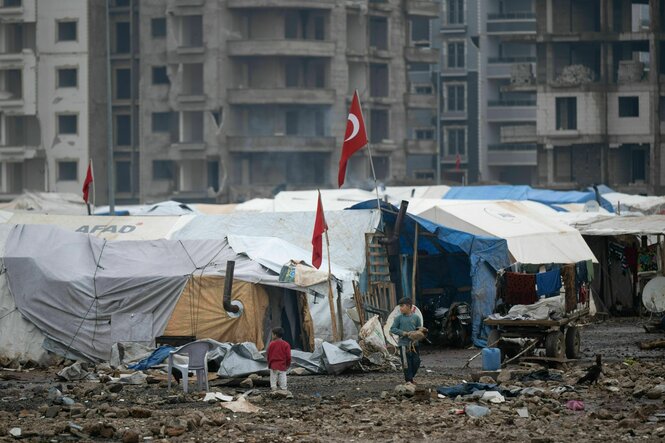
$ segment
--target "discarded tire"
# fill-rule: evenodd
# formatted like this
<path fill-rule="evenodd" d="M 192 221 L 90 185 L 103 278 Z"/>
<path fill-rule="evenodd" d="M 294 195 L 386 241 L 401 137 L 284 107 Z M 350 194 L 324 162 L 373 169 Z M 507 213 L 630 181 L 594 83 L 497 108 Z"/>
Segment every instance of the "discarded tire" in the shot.
<path fill-rule="evenodd" d="M 545 343 L 546 356 L 552 358 L 559 358 L 563 357 L 565 348 L 564 334 L 559 331 L 552 331 L 546 336 Z"/>
<path fill-rule="evenodd" d="M 579 327 L 572 326 L 567 329 L 565 335 L 565 345 L 566 357 L 570 359 L 580 359 L 580 346 L 581 340 Z"/>

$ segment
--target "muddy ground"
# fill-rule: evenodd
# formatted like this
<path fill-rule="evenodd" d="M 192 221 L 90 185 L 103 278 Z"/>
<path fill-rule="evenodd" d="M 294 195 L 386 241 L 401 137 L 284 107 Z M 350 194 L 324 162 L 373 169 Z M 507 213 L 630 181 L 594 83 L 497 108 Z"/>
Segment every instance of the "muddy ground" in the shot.
<path fill-rule="evenodd" d="M 500 404 L 489 404 L 466 398 L 438 398 L 436 387 L 454 385 L 470 378 L 480 365 L 480 359 L 475 360 L 469 370 L 462 367 L 477 350 L 423 350 L 423 364 L 417 379 L 419 387 L 433 390 L 424 400 L 398 395 L 394 389 L 401 381 L 401 373 L 359 373 L 337 376 L 289 376 L 293 399 L 272 399 L 266 387 L 257 387 L 245 397 L 261 410 L 253 413 L 234 413 L 221 407 L 219 403 L 203 403 L 199 394 L 184 395 L 176 389 L 169 391 L 163 381 L 145 385 L 126 385 L 118 392 L 111 392 L 110 384 L 85 382 L 62 383 L 56 379 L 57 368 L 24 372 L 0 370 L 0 441 L 157 441 L 325 442 L 338 441 L 513 441 L 549 442 L 570 441 L 665 441 L 665 350 L 639 351 L 636 341 L 662 337 L 662 334 L 645 334 L 641 319 L 615 319 L 584 327 L 582 335 L 583 360 L 560 368 L 563 381 L 521 381 L 515 378 L 539 367 L 512 366 L 503 375 L 502 387 L 532 387 L 540 390 L 510 398 Z M 604 357 L 604 374 L 598 384 L 588 387 L 575 386 L 572 392 L 556 393 L 551 389 L 574 384 L 598 352 Z M 476 419 L 460 413 L 467 404 L 479 404 L 490 408 L 490 415 Z M 49 389 L 55 387 L 75 403 L 63 405 L 49 398 Z M 248 389 L 216 386 L 212 390 L 234 395 L 245 393 Z M 568 400 L 582 400 L 585 410 L 573 412 L 565 407 Z M 519 417 L 517 409 L 528 410 L 529 417 Z"/>

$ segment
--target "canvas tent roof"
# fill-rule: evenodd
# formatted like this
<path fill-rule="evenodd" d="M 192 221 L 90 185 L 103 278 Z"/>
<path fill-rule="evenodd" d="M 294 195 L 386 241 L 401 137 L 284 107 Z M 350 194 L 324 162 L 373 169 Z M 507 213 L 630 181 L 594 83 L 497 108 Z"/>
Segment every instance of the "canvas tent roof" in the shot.
<path fill-rule="evenodd" d="M 195 214 L 199 212 L 193 206 L 175 201 L 166 201 L 157 203 L 142 205 L 115 206 L 114 211 L 116 216 L 131 215 L 144 216 L 148 215 L 155 216 L 178 216 Z M 110 206 L 100 206 L 95 209 L 94 215 L 110 215 Z"/>
<path fill-rule="evenodd" d="M 193 216 L 89 216 L 35 214 L 31 213 L 15 213 L 4 223 L 15 224 L 46 225 L 57 226 L 72 232 L 84 233 L 109 240 L 154 240 L 164 238 L 170 238 L 171 234 L 189 222 Z"/>
<path fill-rule="evenodd" d="M 661 234 L 665 235 L 665 215 L 649 215 L 647 216 L 611 217 L 577 223 L 573 226 L 583 235 L 594 236 L 643 235 L 657 235 Z"/>
<path fill-rule="evenodd" d="M 151 338 L 162 334 L 185 286 L 192 276 L 224 276 L 227 259 L 236 261 L 234 279 L 252 283 L 296 289 L 296 285 L 279 282 L 278 274 L 269 271 L 258 263 L 234 251 L 225 240 L 204 240 L 107 242 L 102 239 L 70 232 L 49 225 L 16 225 L 9 232 L 4 258 L 8 279 L 16 306 L 23 316 L 40 329 L 45 335 L 65 348 L 70 348 L 92 360 L 108 360 L 112 343 L 113 315 L 152 312 Z"/>
<path fill-rule="evenodd" d="M 602 195 L 607 200 L 616 208 L 620 207 L 621 213 L 631 211 L 636 212 L 640 212 L 646 215 L 656 214 L 665 209 L 665 196 L 649 196 L 633 195 L 615 192 L 609 192 Z"/>
<path fill-rule="evenodd" d="M 408 209 L 418 215 L 441 225 L 476 235 L 491 236 L 506 239 L 510 253 L 517 262 L 534 264 L 555 263 L 574 263 L 586 260 L 595 260 L 595 257 L 578 231 L 556 220 L 556 217 L 546 215 L 551 210 L 533 202 L 499 201 L 441 201 L 432 202 L 429 208 L 421 204 Z"/>
<path fill-rule="evenodd" d="M 69 193 L 39 192 L 31 192 L 27 191 L 10 202 L 0 205 L 0 209 L 11 211 L 29 211 L 33 213 L 64 214 L 83 215 L 87 214 L 86 205 L 82 199 L 81 195 Z"/>

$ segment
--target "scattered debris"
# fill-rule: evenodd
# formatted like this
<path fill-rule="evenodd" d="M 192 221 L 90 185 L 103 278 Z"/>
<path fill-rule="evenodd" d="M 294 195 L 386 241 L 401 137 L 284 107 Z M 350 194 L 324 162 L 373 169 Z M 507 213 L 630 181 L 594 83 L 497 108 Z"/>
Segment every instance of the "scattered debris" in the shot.
<path fill-rule="evenodd" d="M 251 403 L 242 396 L 236 400 L 232 402 L 222 403 L 222 407 L 227 409 L 233 412 L 240 413 L 255 413 L 260 411 L 261 409 Z"/>
<path fill-rule="evenodd" d="M 574 411 L 582 411 L 585 409 L 584 402 L 577 400 L 570 400 L 566 402 L 566 408 L 567 408 Z"/>
<path fill-rule="evenodd" d="M 464 408 L 464 412 L 465 412 L 467 416 L 474 417 L 482 417 L 487 415 L 491 412 L 489 408 L 482 406 L 474 404 L 469 404 Z"/>
<path fill-rule="evenodd" d="M 229 402 L 233 401 L 233 396 L 226 395 L 220 392 L 208 392 L 203 399 L 204 402 L 217 402 L 215 401 Z"/>

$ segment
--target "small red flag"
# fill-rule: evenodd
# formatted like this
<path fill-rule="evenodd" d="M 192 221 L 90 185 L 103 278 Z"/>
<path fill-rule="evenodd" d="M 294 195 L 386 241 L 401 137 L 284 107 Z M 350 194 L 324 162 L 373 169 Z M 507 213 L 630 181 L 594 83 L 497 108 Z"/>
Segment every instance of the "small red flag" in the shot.
<path fill-rule="evenodd" d="M 87 205 L 88 202 L 89 204 L 89 188 L 93 181 L 92 166 L 92 162 L 90 162 L 87 171 L 82 190 L 83 194 L 83 199 Z"/>
<path fill-rule="evenodd" d="M 455 170 L 458 170 L 458 172 L 461 168 L 461 158 L 459 152 L 456 157 L 456 161 Z"/>
<path fill-rule="evenodd" d="M 357 91 L 355 91 L 347 119 L 347 123 L 342 150 L 342 154 L 340 160 L 338 176 L 338 186 L 341 187 L 344 182 L 346 172 L 347 162 L 352 155 L 366 145 L 368 141 L 360 104 Z"/>
<path fill-rule="evenodd" d="M 323 253 L 322 244 L 322 236 L 328 229 L 325 219 L 323 209 L 320 192 L 319 191 L 318 197 L 317 210 L 316 212 L 314 228 L 312 236 L 312 244 L 313 248 L 312 253 L 312 263 L 317 269 L 321 267 Z"/>

